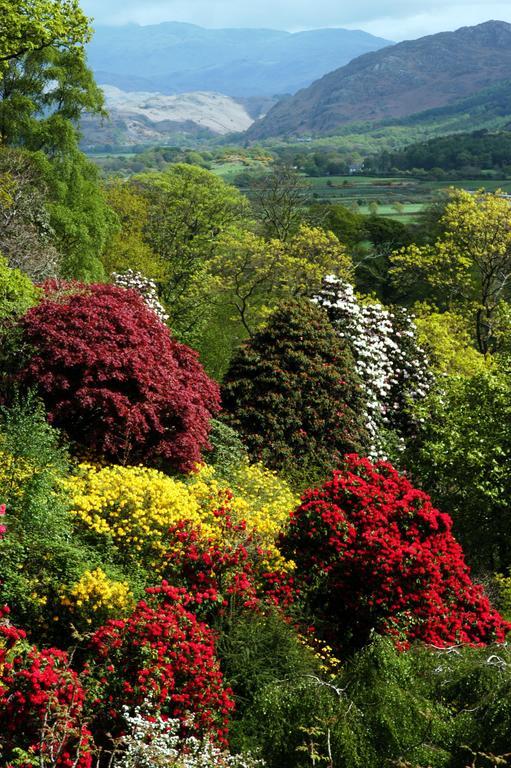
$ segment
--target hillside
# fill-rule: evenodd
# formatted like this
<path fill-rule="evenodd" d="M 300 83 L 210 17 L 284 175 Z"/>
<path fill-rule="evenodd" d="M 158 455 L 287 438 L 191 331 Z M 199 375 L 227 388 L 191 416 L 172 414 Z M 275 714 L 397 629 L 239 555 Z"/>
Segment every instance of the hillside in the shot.
<path fill-rule="evenodd" d="M 315 79 L 363 54 L 390 45 L 388 41 L 357 30 L 323 29 L 294 33 L 264 29 L 205 29 L 195 25 L 170 22 L 148 26 L 128 25 L 117 27 L 97 27 L 94 37 L 88 48 L 88 62 L 100 84 L 114 85 L 125 91 L 157 91 L 164 94 L 174 94 L 195 91 L 217 91 L 234 97 L 263 96 L 292 93 L 311 84 Z"/>
<path fill-rule="evenodd" d="M 452 105 L 508 78 L 511 64 L 511 25 L 503 22 L 490 21 L 483 24 L 405 42 L 363 55 L 343 67 L 332 72 L 290 98 L 282 100 L 260 121 L 249 130 L 248 136 L 253 139 L 304 134 L 328 134 L 347 124 L 363 121 L 377 122 L 407 118 L 415 114 Z"/>

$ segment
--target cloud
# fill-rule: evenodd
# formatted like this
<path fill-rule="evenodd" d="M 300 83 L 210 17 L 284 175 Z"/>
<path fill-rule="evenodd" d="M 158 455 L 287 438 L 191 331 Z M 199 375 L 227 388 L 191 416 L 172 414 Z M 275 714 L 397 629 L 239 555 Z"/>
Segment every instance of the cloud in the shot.
<path fill-rule="evenodd" d="M 294 30 L 330 26 L 361 28 L 376 34 L 397 40 L 479 23 L 490 18 L 511 21 L 511 3 L 507 0 L 423 0 L 317 0 L 313 3 L 308 0 L 258 0 L 252 4 L 237 0 L 122 0 L 82 0 L 83 8 L 101 24 L 117 24 L 129 22 L 148 24 L 164 21 L 179 21 L 193 23 L 208 27 L 227 27 L 244 26 Z"/>

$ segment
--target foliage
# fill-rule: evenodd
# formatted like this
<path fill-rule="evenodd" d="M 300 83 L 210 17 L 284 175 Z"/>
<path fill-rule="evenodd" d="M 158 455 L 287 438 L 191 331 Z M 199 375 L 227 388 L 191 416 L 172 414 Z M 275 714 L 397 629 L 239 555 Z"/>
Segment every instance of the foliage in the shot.
<path fill-rule="evenodd" d="M 0 34 L 0 62 L 6 62 L 30 52 L 52 47 L 79 48 L 89 40 L 90 34 L 89 22 L 81 10 L 77 0 L 26 0 L 22 0 L 14 5 L 8 0 L 2 0 L 0 7 L 0 15 L 2 19 L 2 28 Z"/>
<path fill-rule="evenodd" d="M 308 202 L 307 187 L 302 177 L 287 163 L 278 163 L 272 167 L 268 173 L 254 179 L 250 185 L 249 194 L 254 214 L 259 222 L 264 237 L 278 239 L 285 242 L 298 231 L 303 219 L 303 214 Z"/>
<path fill-rule="evenodd" d="M 0 255 L 0 321 L 2 324 L 6 320 L 11 320 L 22 315 L 32 306 L 36 303 L 39 292 L 28 277 L 18 269 L 13 269 L 9 268 L 6 260 Z"/>
<path fill-rule="evenodd" d="M 76 673 L 70 669 L 68 656 L 65 652 L 52 648 L 40 651 L 26 643 L 23 632 L 18 632 L 1 618 L 0 623 L 0 754 L 4 765 L 19 765 L 25 768 L 89 768 L 92 764 L 91 735 L 84 723 L 83 714 L 84 692 Z"/>
<path fill-rule="evenodd" d="M 462 190 L 453 189 L 441 221 L 446 233 L 432 245 L 420 247 L 415 245 L 392 254 L 393 273 L 397 281 L 424 281 L 430 288 L 435 299 L 450 309 L 460 305 L 474 316 L 474 330 L 479 351 L 485 354 L 492 349 L 494 316 L 500 301 L 508 296 L 508 284 L 511 273 L 511 233 L 509 227 L 510 204 L 499 191 L 495 193 L 486 193 L 481 189 L 475 194 Z"/>
<path fill-rule="evenodd" d="M 223 392 L 224 407 L 229 415 L 229 423 L 243 435 L 252 458 L 272 468 L 289 472 L 295 471 L 302 481 L 308 476 L 311 480 L 323 476 L 336 466 L 342 455 L 365 444 L 366 436 L 362 421 L 364 406 L 350 352 L 332 329 L 324 312 L 307 301 L 286 303 L 272 314 L 266 327 L 242 347 L 234 359 L 225 380 Z"/>
<path fill-rule="evenodd" d="M 50 293 L 40 305 L 30 310 L 21 321 L 24 341 L 34 348 L 33 355 L 18 377 L 25 387 L 35 387 L 45 403 L 50 421 L 65 430 L 71 439 L 97 455 L 124 462 L 144 459 L 146 463 L 170 465 L 181 471 L 190 471 L 206 445 L 210 418 L 218 408 L 218 389 L 203 371 L 195 352 L 175 341 L 167 329 L 136 293 L 116 286 L 94 285 L 87 287 L 76 287 L 76 292 L 61 298 Z"/>
<path fill-rule="evenodd" d="M 325 275 L 331 273 L 348 279 L 352 274 L 352 265 L 345 249 L 333 234 L 317 228 L 301 225 L 295 234 L 285 242 L 274 239 L 268 242 L 249 232 L 238 232 L 224 238 L 221 249 L 213 265 L 214 272 L 220 279 L 228 301 L 234 306 L 247 333 L 251 336 L 261 319 L 282 300 L 311 295 L 319 289 Z"/>
<path fill-rule="evenodd" d="M 187 599 L 183 592 L 168 586 L 150 589 L 146 600 L 140 602 L 133 613 L 125 620 L 110 620 L 94 634 L 90 640 L 87 661 L 84 672 L 88 682 L 89 707 L 92 717 L 91 727 L 98 746 L 108 747 L 123 731 L 122 710 L 124 706 L 135 707 L 149 702 L 151 709 L 149 715 L 178 718 L 183 728 L 200 735 L 213 735 L 221 742 L 225 739 L 228 716 L 233 706 L 229 690 L 224 687 L 221 672 L 215 657 L 214 635 L 207 626 L 199 622 L 187 607 Z M 190 714 L 194 715 L 193 723 L 188 722 Z"/>
<path fill-rule="evenodd" d="M 135 189 L 146 199 L 148 206 L 148 217 L 144 232 L 145 241 L 164 264 L 164 273 L 161 279 L 162 295 L 170 313 L 172 326 L 179 336 L 193 334 L 195 326 L 203 321 L 208 305 L 208 289 L 211 285 L 209 262 L 216 252 L 220 235 L 229 230 L 243 217 L 246 207 L 245 201 L 237 191 L 207 171 L 190 165 L 176 164 L 167 168 L 163 173 L 146 173 L 135 177 Z"/>
<path fill-rule="evenodd" d="M 418 335 L 418 342 L 425 351 L 433 369 L 438 373 L 450 375 L 472 376 L 477 373 L 482 373 L 488 368 L 488 361 L 473 345 L 466 319 L 455 312 L 449 311 L 443 313 L 431 311 L 429 307 L 425 308 L 418 307 L 418 315 L 415 319 Z"/>
<path fill-rule="evenodd" d="M 511 492 L 508 465 L 511 455 L 511 377 L 508 363 L 504 362 L 468 378 L 458 376 L 447 379 L 421 406 L 420 414 L 424 420 L 420 439 L 409 447 L 407 462 L 414 475 L 432 494 L 436 502 L 449 509 L 454 520 L 456 534 L 464 546 L 469 562 L 480 569 L 505 570 L 511 565 L 510 552 L 511 530 L 509 522 L 508 505 Z"/>
<path fill-rule="evenodd" d="M 428 495 L 416 489 L 387 462 L 375 463 L 352 455 L 345 458 L 345 467 L 321 488 L 308 491 L 293 514 L 282 544 L 284 555 L 296 562 L 296 580 L 305 592 L 309 612 L 319 621 L 322 632 L 336 645 L 360 647 L 367 644 L 373 632 L 389 634 L 402 644 L 418 640 L 441 647 L 455 643 L 489 643 L 503 640 L 508 626 L 491 606 L 482 589 L 471 581 L 461 548 L 452 535 L 452 520 L 434 508 Z"/>
<path fill-rule="evenodd" d="M 229 483 L 236 473 L 239 466 L 246 463 L 248 456 L 240 435 L 233 429 L 222 421 L 214 418 L 211 423 L 211 430 L 209 439 L 212 447 L 207 454 L 207 461 L 214 469 L 219 478 Z"/>
<path fill-rule="evenodd" d="M 322 290 L 314 299 L 326 311 L 335 329 L 349 345 L 354 357 L 356 371 L 362 383 L 367 406 L 366 425 L 371 438 L 371 456 L 383 457 L 390 448 L 388 430 L 394 431 L 401 437 L 411 431 L 414 425 L 409 413 L 410 406 L 420 400 L 427 394 L 432 382 L 425 353 L 418 342 L 416 328 L 412 318 L 402 309 L 387 310 L 379 304 L 360 302 L 350 284 L 331 276 L 324 281 Z"/>
<path fill-rule="evenodd" d="M 141 272 L 151 278 L 160 278 L 164 271 L 164 264 L 156 255 L 145 240 L 144 232 L 148 223 L 149 213 L 149 202 L 143 194 L 131 183 L 118 180 L 110 180 L 104 186 L 103 193 L 107 204 L 115 213 L 119 222 L 119 228 L 113 235 L 101 256 L 106 274 L 116 273 L 135 272 Z"/>
<path fill-rule="evenodd" d="M 3 148 L 0 151 L 0 219 L 2 223 L 0 238 L 0 251 L 6 258 L 10 267 L 21 269 L 34 279 L 39 280 L 56 276 L 60 258 L 52 241 L 53 235 L 47 203 L 48 192 L 41 169 L 34 155 L 23 150 Z"/>

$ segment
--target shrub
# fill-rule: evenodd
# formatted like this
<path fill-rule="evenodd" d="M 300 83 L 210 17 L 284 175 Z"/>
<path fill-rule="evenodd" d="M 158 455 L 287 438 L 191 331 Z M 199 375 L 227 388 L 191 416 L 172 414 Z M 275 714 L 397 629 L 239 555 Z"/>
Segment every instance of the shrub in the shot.
<path fill-rule="evenodd" d="M 92 764 L 92 746 L 91 735 L 85 724 L 83 714 L 84 692 L 76 674 L 69 667 L 69 659 L 65 652 L 52 648 L 39 651 L 26 643 L 23 632 L 16 630 L 8 624 L 5 614 L 0 617 L 0 754 L 3 765 L 19 765 L 23 768 L 38 768 L 42 766 L 52 766 L 56 768 L 89 768 Z"/>
<path fill-rule="evenodd" d="M 0 254 L 0 323 L 6 319 L 11 319 L 15 317 L 23 315 L 28 309 L 36 303 L 38 291 L 29 278 L 24 273 L 17 269 L 10 269 L 6 260 Z"/>
<path fill-rule="evenodd" d="M 200 458 L 201 449 L 207 446 L 210 418 L 219 408 L 219 389 L 206 375 L 195 352 L 174 340 L 167 329 L 136 292 L 110 285 L 75 287 L 75 292 L 68 295 L 48 295 L 40 305 L 30 310 L 21 321 L 24 341 L 35 351 L 19 375 L 20 382 L 26 387 L 35 387 L 45 403 L 50 423 L 63 428 L 71 439 L 97 455 L 123 463 L 142 460 L 147 464 L 164 464 L 185 472 L 191 470 Z"/>
<path fill-rule="evenodd" d="M 120 581 L 109 578 L 102 568 L 99 567 L 93 570 L 86 570 L 78 581 L 63 590 L 61 601 L 68 611 L 74 626 L 79 630 L 96 628 L 111 618 L 121 618 L 129 614 L 134 602 L 128 582 Z"/>
<path fill-rule="evenodd" d="M 424 398 L 431 386 L 432 380 L 426 356 L 417 339 L 417 330 L 412 318 L 404 308 L 390 310 L 377 303 L 363 303 L 357 298 L 351 285 L 335 277 L 329 277 L 324 282 L 323 289 L 314 300 L 325 310 L 338 333 L 349 345 L 354 356 L 356 371 L 363 384 L 363 389 L 367 404 L 366 423 L 372 442 L 370 454 L 372 458 L 385 458 L 392 448 L 392 438 L 388 430 L 394 431 L 399 438 L 412 431 L 414 425 L 409 412 L 410 405 Z"/>
<path fill-rule="evenodd" d="M 240 465 L 246 463 L 248 456 L 240 436 L 236 431 L 221 421 L 214 419 L 211 424 L 210 442 L 211 446 L 211 450 L 206 455 L 206 460 L 215 470 L 219 478 L 229 483 Z"/>
<path fill-rule="evenodd" d="M 362 448 L 368 439 L 363 424 L 364 405 L 351 353 L 332 328 L 325 313 L 306 300 L 284 304 L 270 316 L 267 326 L 244 345 L 234 359 L 226 376 L 223 392 L 223 401 L 231 425 L 243 435 L 252 458 L 274 469 L 296 474 L 302 483 L 304 474 L 313 480 L 323 476 L 336 466 L 345 453 Z"/>
<path fill-rule="evenodd" d="M 338 645 L 363 646 L 374 632 L 391 635 L 401 643 L 419 640 L 438 646 L 460 643 L 480 644 L 503 640 L 509 626 L 491 606 L 482 589 L 471 581 L 461 548 L 453 537 L 451 519 L 433 507 L 428 496 L 415 488 L 389 464 L 348 456 L 343 470 L 334 473 L 333 478 L 321 488 L 307 492 L 298 508 L 292 515 L 289 531 L 283 538 L 283 553 L 296 562 L 296 581 L 308 597 L 308 608 L 317 619 L 321 630 Z"/>
<path fill-rule="evenodd" d="M 88 684 L 91 727 L 98 745 L 108 747 L 123 731 L 122 709 L 126 706 L 131 708 L 150 703 L 149 715 L 153 717 L 179 718 L 184 735 L 188 730 L 199 735 L 213 735 L 221 742 L 225 739 L 229 714 L 233 706 L 230 692 L 224 688 L 222 675 L 215 657 L 214 635 L 207 626 L 199 622 L 186 606 L 188 601 L 183 591 L 163 585 L 149 590 L 147 600 L 140 602 L 133 613 L 126 620 L 111 620 L 93 634 L 88 647 L 89 659 L 84 671 Z M 190 714 L 194 715 L 193 724 L 189 723 Z"/>

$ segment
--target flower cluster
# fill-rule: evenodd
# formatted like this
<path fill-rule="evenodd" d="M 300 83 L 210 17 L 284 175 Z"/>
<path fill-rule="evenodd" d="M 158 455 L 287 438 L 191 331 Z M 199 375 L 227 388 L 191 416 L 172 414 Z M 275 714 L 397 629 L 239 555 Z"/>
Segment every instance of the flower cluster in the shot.
<path fill-rule="evenodd" d="M 73 623 L 78 618 L 82 619 L 85 626 L 93 624 L 97 626 L 112 617 L 118 618 L 128 614 L 133 604 L 133 599 L 129 586 L 126 582 L 111 580 L 100 567 L 92 571 L 85 571 L 77 582 L 67 589 L 61 598 L 61 602 L 73 616 Z"/>
<path fill-rule="evenodd" d="M 219 389 L 206 374 L 199 361 L 197 353 L 174 339 L 168 329 L 135 291 L 111 285 L 91 285 L 73 288 L 74 293 L 62 295 L 51 293 L 20 320 L 24 344 L 34 352 L 19 375 L 19 381 L 25 388 L 35 388 L 45 403 L 50 421 L 63 429 L 71 439 L 93 454 L 114 461 L 169 466 L 183 472 L 191 471 L 200 459 L 202 449 L 207 448 L 211 417 L 219 410 Z"/>
<path fill-rule="evenodd" d="M 232 615 L 233 601 L 247 608 L 256 608 L 266 604 L 286 606 L 294 600 L 294 583 L 292 577 L 279 568 L 280 561 L 270 570 L 274 553 L 264 551 L 259 537 L 253 532 L 249 532 L 245 522 L 235 523 L 226 510 L 218 510 L 215 514 L 221 535 L 215 539 L 208 539 L 199 531 L 183 521 L 169 530 L 169 550 L 165 557 L 166 564 L 164 575 L 171 583 L 180 585 L 191 595 L 207 619 L 219 609 L 221 614 L 230 603 Z"/>
<path fill-rule="evenodd" d="M 356 370 L 363 382 L 367 405 L 367 427 L 372 439 L 372 458 L 382 457 L 385 452 L 383 430 L 395 429 L 401 432 L 406 426 L 405 412 L 408 404 L 426 396 L 431 386 L 432 380 L 425 353 L 417 342 L 417 331 L 412 318 L 403 308 L 391 312 L 379 304 L 366 304 L 359 301 L 351 285 L 331 275 L 325 279 L 322 291 L 314 300 L 326 310 L 331 321 L 341 337 L 349 343 L 355 359 Z"/>
<path fill-rule="evenodd" d="M 89 644 L 89 659 L 83 672 L 87 679 L 92 717 L 91 726 L 97 744 L 109 744 L 123 732 L 122 706 L 135 707 L 151 700 L 151 717 L 179 718 L 183 735 L 187 728 L 190 715 L 194 715 L 193 732 L 199 735 L 215 734 L 215 740 L 224 741 L 227 731 L 228 717 L 233 707 L 230 691 L 224 687 L 222 674 L 215 656 L 214 634 L 187 607 L 191 600 L 184 591 L 164 585 L 160 588 L 152 588 L 146 600 L 139 603 L 133 613 L 126 620 L 111 620 L 93 634 Z"/>
<path fill-rule="evenodd" d="M 15 765 L 24 768 L 37 768 L 42 765 L 51 765 L 57 768 L 89 768 L 92 764 L 92 745 L 91 734 L 85 724 L 83 715 L 85 694 L 77 675 L 69 667 L 69 658 L 65 652 L 52 648 L 40 651 L 26 643 L 23 633 L 9 625 L 5 609 L 0 614 L 0 751 L 3 766 Z"/>
<path fill-rule="evenodd" d="M 7 530 L 6 524 L 0 523 L 0 540 L 2 539 Z M 0 519 L 4 518 L 6 513 L 6 508 L 5 504 L 1 504 L 3 505 L 0 505 Z"/>
<path fill-rule="evenodd" d="M 144 713 L 144 707 L 136 707 L 132 713 L 125 707 L 124 714 L 127 731 L 120 740 L 117 748 L 121 757 L 112 764 L 117 768 L 150 768 L 164 764 L 168 768 L 264 768 L 263 761 L 255 759 L 249 755 L 231 755 L 223 750 L 208 737 L 200 739 L 194 736 L 180 737 L 181 723 L 177 718 L 164 719 L 160 716 L 148 718 Z"/>
<path fill-rule="evenodd" d="M 130 290 L 134 290 L 140 294 L 146 304 L 156 315 L 162 323 L 166 323 L 170 319 L 159 299 L 156 283 L 139 272 L 130 269 L 122 273 L 112 273 L 112 278 L 115 284 L 123 288 Z"/>
<path fill-rule="evenodd" d="M 89 465 L 82 465 L 79 473 L 69 483 L 72 496 L 72 514 L 80 527 L 112 542 L 116 549 L 117 559 L 123 561 L 138 562 L 150 568 L 159 568 L 165 548 L 163 538 L 169 527 L 183 519 L 191 521 L 197 525 L 202 524 L 207 530 L 207 521 L 201 513 L 199 504 L 185 484 L 156 470 L 143 467 L 108 466 L 100 469 Z"/>
<path fill-rule="evenodd" d="M 387 462 L 372 463 L 353 455 L 345 458 L 345 470 L 335 472 L 330 482 L 305 494 L 301 504 L 292 515 L 289 531 L 282 541 L 284 553 L 296 561 L 298 585 L 304 589 L 326 633 L 338 644 L 342 637 L 349 638 L 355 647 L 366 643 L 373 631 L 394 636 L 402 642 L 417 640 L 440 646 L 456 643 L 480 644 L 503 640 L 509 626 L 491 606 L 481 588 L 472 582 L 461 548 L 452 535 L 452 522 L 449 516 L 435 509 L 426 494 L 415 488 Z"/>

